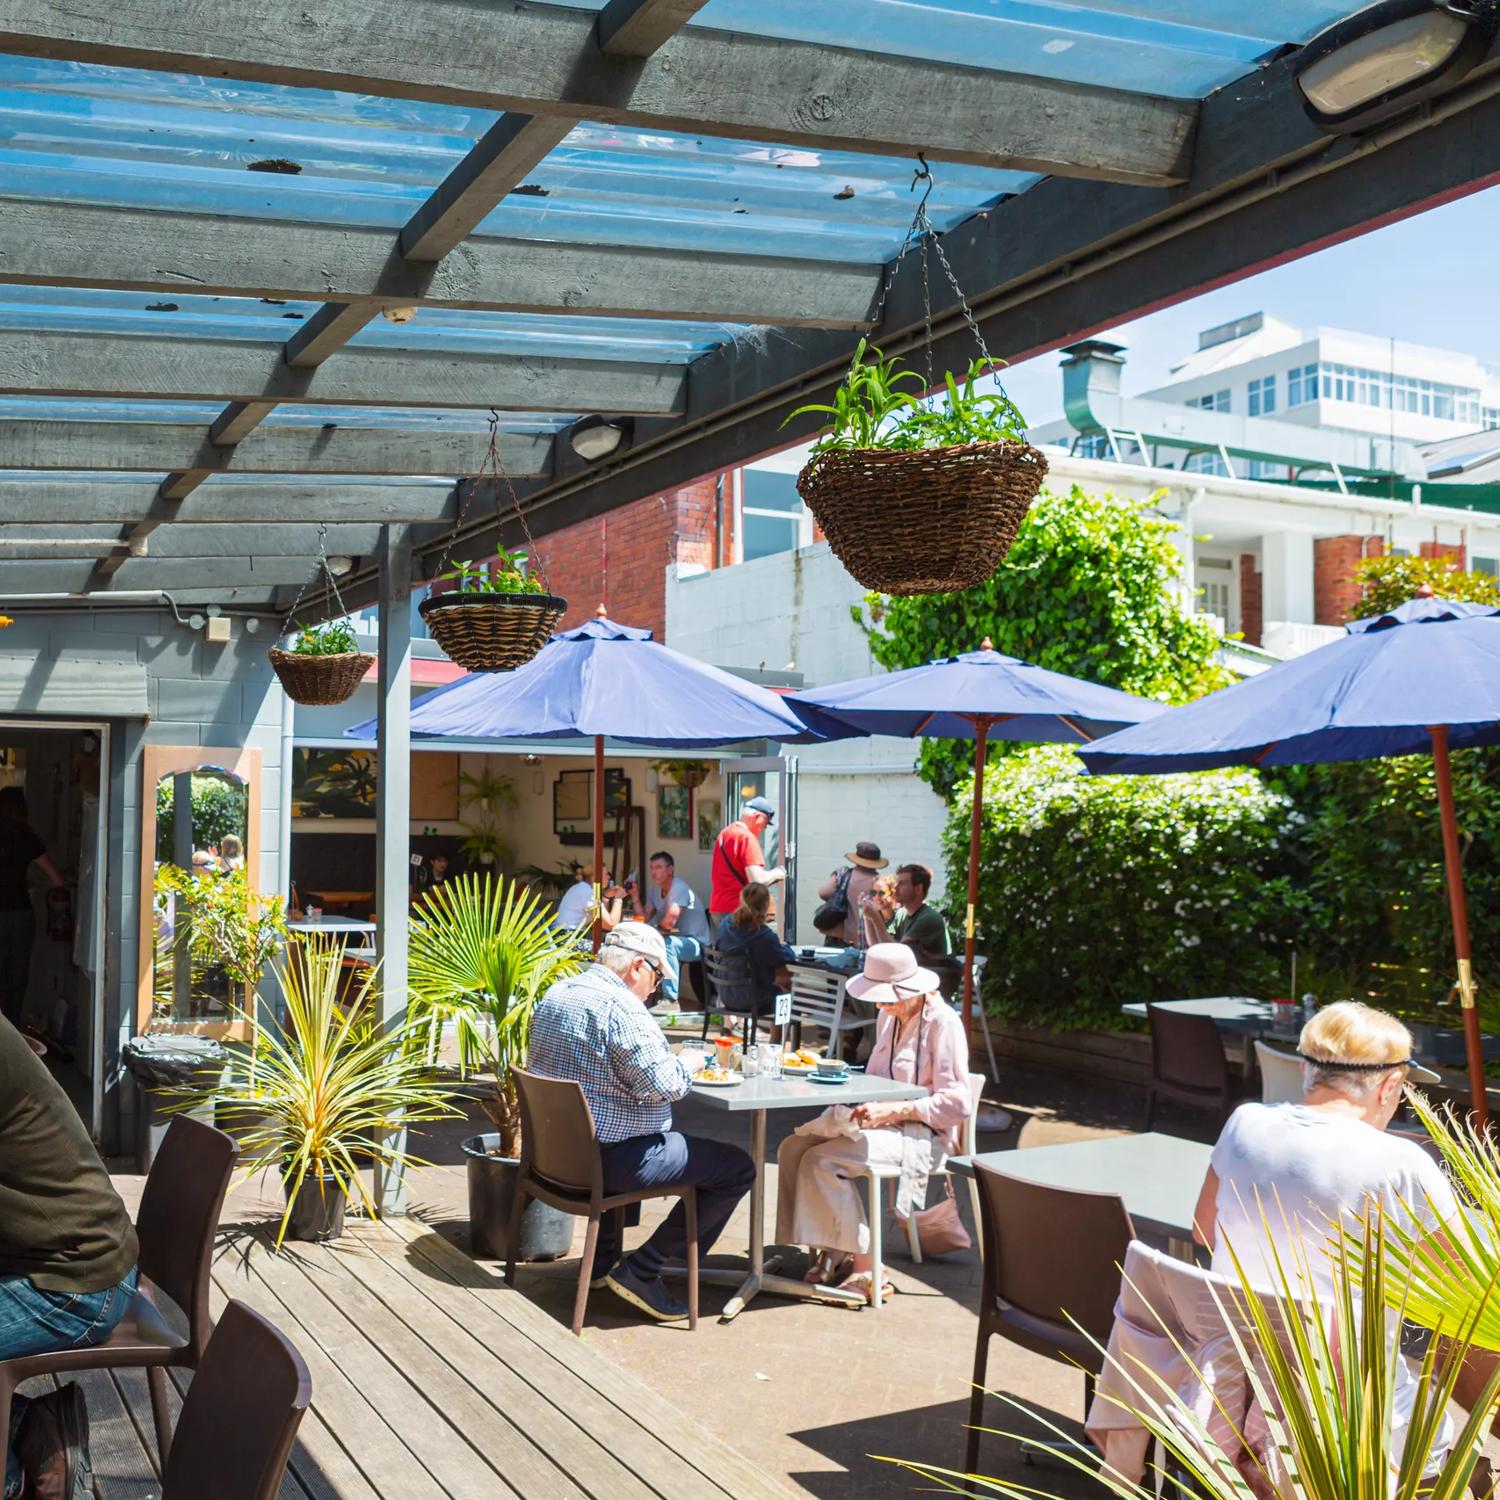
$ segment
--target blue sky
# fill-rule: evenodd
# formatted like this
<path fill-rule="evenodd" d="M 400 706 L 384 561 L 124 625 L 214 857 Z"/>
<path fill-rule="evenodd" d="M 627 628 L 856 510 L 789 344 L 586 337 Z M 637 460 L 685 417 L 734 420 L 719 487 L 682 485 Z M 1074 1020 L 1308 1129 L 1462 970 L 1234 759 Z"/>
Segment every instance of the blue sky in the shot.
<path fill-rule="evenodd" d="M 1125 389 L 1133 394 L 1164 382 L 1170 367 L 1195 349 L 1199 330 L 1260 310 L 1307 329 L 1324 325 L 1465 352 L 1500 363 L 1500 280 L 1491 271 L 1500 237 L 1500 188 L 1493 188 L 1113 329 L 1110 336 L 1128 344 Z M 1031 424 L 1038 425 L 1061 416 L 1059 355 L 1052 353 L 1013 367 L 1004 382 Z"/>

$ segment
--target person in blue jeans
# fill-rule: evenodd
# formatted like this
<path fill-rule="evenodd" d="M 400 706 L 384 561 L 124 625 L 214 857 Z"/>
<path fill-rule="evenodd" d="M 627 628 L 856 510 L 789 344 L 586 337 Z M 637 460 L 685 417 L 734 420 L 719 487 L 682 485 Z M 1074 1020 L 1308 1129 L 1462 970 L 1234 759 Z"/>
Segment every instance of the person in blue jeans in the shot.
<path fill-rule="evenodd" d="M 700 1256 L 709 1250 L 755 1179 L 754 1163 L 742 1148 L 674 1131 L 671 1104 L 687 1096 L 702 1055 L 675 1054 L 645 1005 L 664 975 L 667 955 L 660 933 L 643 922 L 624 922 L 606 936 L 595 961 L 579 973 L 552 984 L 534 1010 L 529 1041 L 529 1067 L 535 1074 L 579 1082 L 593 1113 L 601 1154 L 604 1192 L 611 1195 L 639 1188 L 691 1184 L 697 1188 L 697 1243 Z M 666 1263 L 685 1260 L 687 1245 L 685 1209 L 679 1200 L 644 1244 L 634 1252 L 620 1256 L 618 1215 L 610 1213 L 601 1226 L 591 1279 L 656 1321 L 687 1318 L 688 1306 L 665 1286 L 661 1273 Z"/>
<path fill-rule="evenodd" d="M 675 1001 L 679 998 L 681 964 L 701 959 L 712 938 L 706 908 L 688 884 L 676 876 L 674 858 L 664 850 L 650 856 L 650 885 L 643 898 L 632 888 L 631 893 L 645 912 L 646 921 L 658 930 L 664 941 L 667 968 L 658 991 L 663 999 Z"/>
<path fill-rule="evenodd" d="M 127 1311 L 136 1286 L 138 1248 L 134 1229 L 75 1108 L 28 1042 L 9 1021 L 0 1017 L 0 1359 L 93 1346 L 107 1339 Z M 71 1383 L 34 1400 L 14 1398 L 6 1447 L 3 1500 L 72 1500 L 73 1495 L 91 1493 L 87 1414 L 80 1387 Z"/>

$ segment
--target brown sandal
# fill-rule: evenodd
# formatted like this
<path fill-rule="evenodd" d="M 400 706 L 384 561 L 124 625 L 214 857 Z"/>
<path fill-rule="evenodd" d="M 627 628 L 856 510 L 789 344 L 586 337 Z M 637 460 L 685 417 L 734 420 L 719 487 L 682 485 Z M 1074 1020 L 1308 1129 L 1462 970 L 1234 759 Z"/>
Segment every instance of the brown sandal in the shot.
<path fill-rule="evenodd" d="M 840 1256 L 830 1250 L 819 1250 L 812 1264 L 803 1277 L 805 1283 L 811 1285 L 829 1285 L 841 1282 L 852 1269 L 852 1256 L 845 1254 Z"/>
<path fill-rule="evenodd" d="M 841 1289 L 863 1293 L 867 1303 L 872 1305 L 875 1301 L 873 1271 L 860 1271 L 852 1274 L 839 1283 Z M 883 1279 L 880 1290 L 880 1299 L 882 1303 L 889 1301 L 895 1294 L 894 1285 L 887 1279 Z"/>

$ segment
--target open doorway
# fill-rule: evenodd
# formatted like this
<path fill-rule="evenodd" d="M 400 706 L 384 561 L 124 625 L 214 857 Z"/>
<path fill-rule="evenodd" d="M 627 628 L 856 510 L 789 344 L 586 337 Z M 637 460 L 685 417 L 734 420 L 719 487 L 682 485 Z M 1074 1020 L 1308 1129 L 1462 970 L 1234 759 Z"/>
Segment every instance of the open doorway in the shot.
<path fill-rule="evenodd" d="M 0 719 L 0 898 L 0 1000 L 6 1015 L 46 1047 L 44 1059 L 97 1137 L 100 1128 L 103 972 L 102 950 L 107 727 L 100 725 Z"/>

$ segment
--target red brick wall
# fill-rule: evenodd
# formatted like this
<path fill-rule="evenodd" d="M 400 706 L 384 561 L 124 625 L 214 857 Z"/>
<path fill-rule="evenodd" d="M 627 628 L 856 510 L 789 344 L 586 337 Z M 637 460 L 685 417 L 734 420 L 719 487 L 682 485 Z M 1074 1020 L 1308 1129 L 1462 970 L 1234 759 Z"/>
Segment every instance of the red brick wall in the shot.
<path fill-rule="evenodd" d="M 538 539 L 534 551 L 535 564 L 554 591 L 570 601 L 563 627 L 572 627 L 592 617 L 602 602 L 613 620 L 653 631 L 660 640 L 665 634 L 665 571 L 674 562 L 708 568 L 715 567 L 720 545 L 716 530 L 715 477 L 710 477 L 678 490 L 644 498 Z M 731 557 L 732 498 L 726 476 L 724 500 L 724 557 Z"/>
<path fill-rule="evenodd" d="M 1263 594 L 1262 577 L 1255 554 L 1244 553 L 1239 557 L 1240 608 L 1240 629 L 1246 643 L 1257 646 L 1261 643 L 1263 631 Z"/>
<path fill-rule="evenodd" d="M 1377 537 L 1346 535 L 1315 540 L 1314 546 L 1315 564 L 1314 592 L 1315 622 L 1324 625 L 1341 625 L 1346 623 L 1362 593 L 1354 575 L 1357 565 L 1363 558 L 1381 556 L 1384 543 Z"/>
<path fill-rule="evenodd" d="M 1421 543 L 1420 554 L 1425 559 L 1451 559 L 1448 566 L 1455 571 L 1467 571 L 1466 549 L 1463 543 L 1442 543 L 1434 541 Z"/>

